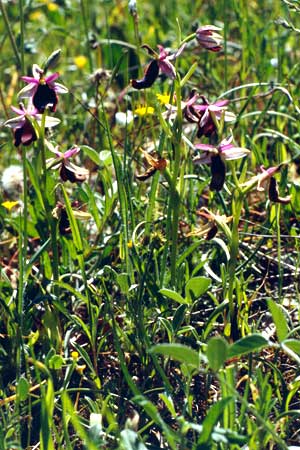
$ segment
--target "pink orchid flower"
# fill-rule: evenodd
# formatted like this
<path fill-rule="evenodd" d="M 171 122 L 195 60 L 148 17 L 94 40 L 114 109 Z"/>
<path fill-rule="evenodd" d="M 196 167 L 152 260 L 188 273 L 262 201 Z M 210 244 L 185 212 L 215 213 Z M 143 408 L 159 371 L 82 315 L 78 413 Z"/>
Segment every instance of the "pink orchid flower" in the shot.
<path fill-rule="evenodd" d="M 67 93 L 68 89 L 60 83 L 54 81 L 59 77 L 59 73 L 54 73 L 46 77 L 44 75 L 44 71 L 37 64 L 33 64 L 32 72 L 34 77 L 24 76 L 20 78 L 28 84 L 19 93 L 19 98 L 31 98 L 33 104 L 40 113 L 43 113 L 46 107 L 50 107 L 51 112 L 55 112 L 58 99 L 57 94 Z"/>
<path fill-rule="evenodd" d="M 175 79 L 176 75 L 176 70 L 174 66 L 170 61 L 174 61 L 178 56 L 180 56 L 185 47 L 185 44 L 181 47 L 174 53 L 170 55 L 168 51 L 161 45 L 157 45 L 157 46 L 159 50 L 158 60 L 157 58 L 159 68 L 161 72 L 165 74 L 168 78 Z"/>
<path fill-rule="evenodd" d="M 53 144 L 46 140 L 46 145 L 51 152 L 55 153 L 56 158 L 51 158 L 47 160 L 47 164 L 48 168 L 59 169 L 60 176 L 63 181 L 69 181 L 73 183 L 77 182 L 81 182 L 85 181 L 90 172 L 87 169 L 80 167 L 74 164 L 70 159 L 76 155 L 80 152 L 80 148 L 78 146 L 74 146 L 69 149 L 65 152 L 60 152 L 58 146 L 53 147 Z"/>
<path fill-rule="evenodd" d="M 222 49 L 222 45 L 223 40 L 222 36 L 217 32 L 220 31 L 220 28 L 212 25 L 205 25 L 207 26 L 202 26 L 197 29 L 196 32 L 196 38 L 199 44 L 204 48 L 210 51 L 217 52 L 221 50 Z"/>
<path fill-rule="evenodd" d="M 213 103 L 209 103 L 208 99 L 202 95 L 200 96 L 196 94 L 192 96 L 187 106 L 185 113 L 185 117 L 190 121 L 198 124 L 198 131 L 197 136 L 199 137 L 204 136 L 208 137 L 212 135 L 216 130 L 216 125 L 215 121 L 221 121 L 223 116 L 225 122 L 233 122 L 236 118 L 235 114 L 227 110 L 228 100 L 220 100 Z M 197 103 L 199 96 L 202 100 L 202 104 Z"/>
<path fill-rule="evenodd" d="M 203 154 L 194 158 L 193 161 L 196 164 L 209 164 L 211 167 L 211 173 L 212 177 L 210 185 L 210 189 L 218 191 L 222 189 L 225 181 L 226 172 L 226 168 L 225 161 L 239 159 L 245 156 L 251 152 L 248 149 L 240 147 L 236 147 L 231 143 L 233 138 L 231 135 L 230 137 L 223 140 L 221 142 L 218 146 L 214 146 L 209 144 L 196 144 L 195 149 L 203 150 Z"/>
<path fill-rule="evenodd" d="M 39 114 L 37 109 L 30 102 L 27 109 L 21 104 L 19 108 L 12 106 L 11 105 L 11 109 L 17 114 L 17 116 L 8 120 L 3 125 L 13 129 L 14 137 L 14 145 L 18 147 L 21 144 L 25 146 L 29 146 L 33 142 L 37 140 L 38 138 L 36 131 L 33 125 L 32 126 L 32 121 L 36 120 L 39 125 L 41 125 L 42 118 L 41 114 Z M 61 123 L 59 119 L 46 116 L 45 119 L 45 128 L 50 128 L 55 126 Z"/>
<path fill-rule="evenodd" d="M 272 166 L 267 169 L 264 168 L 264 166 L 260 166 L 261 173 L 253 177 L 240 187 L 249 188 L 253 187 L 257 182 L 257 190 L 261 192 L 267 190 L 268 190 L 268 196 L 270 201 L 277 203 L 288 204 L 291 200 L 291 196 L 289 195 L 285 197 L 281 197 L 279 194 L 277 179 L 273 176 L 281 169 L 282 165 L 277 166 Z"/>
<path fill-rule="evenodd" d="M 177 50 L 174 54 L 170 55 L 168 51 L 164 47 L 160 45 L 157 46 L 159 50 L 159 54 L 146 44 L 141 47 L 145 48 L 148 52 L 153 58 L 146 68 L 142 79 L 138 80 L 135 79 L 131 80 L 131 85 L 136 89 L 143 89 L 151 87 L 157 78 L 160 71 L 173 80 L 176 76 L 176 70 L 174 66 L 171 62 L 177 58 L 181 54 L 185 47 L 185 44 Z"/>

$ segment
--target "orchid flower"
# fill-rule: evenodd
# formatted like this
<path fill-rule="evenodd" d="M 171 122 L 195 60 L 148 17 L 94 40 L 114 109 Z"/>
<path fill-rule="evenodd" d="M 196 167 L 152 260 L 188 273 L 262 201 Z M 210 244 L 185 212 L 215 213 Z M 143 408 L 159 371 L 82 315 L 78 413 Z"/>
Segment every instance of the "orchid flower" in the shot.
<path fill-rule="evenodd" d="M 206 26 L 199 27 L 196 31 L 196 38 L 199 44 L 204 48 L 210 51 L 217 52 L 221 50 L 222 49 L 222 45 L 221 45 L 223 40 L 222 36 L 218 33 L 218 31 L 222 30 L 218 27 L 211 25 L 204 25 Z"/>
<path fill-rule="evenodd" d="M 149 178 L 153 175 L 154 175 L 157 170 L 161 171 L 161 172 L 165 170 L 167 163 L 166 159 L 163 158 L 159 156 L 156 158 L 154 157 L 146 151 L 145 151 L 141 149 L 142 152 L 146 161 L 150 167 L 143 173 L 141 174 L 136 173 L 135 175 L 138 180 L 143 181 L 147 180 Z"/>
<path fill-rule="evenodd" d="M 227 110 L 228 100 L 219 100 L 214 103 L 210 103 L 206 97 L 202 95 L 200 96 L 202 100 L 202 104 L 196 103 L 199 97 L 197 94 L 192 96 L 188 104 L 185 112 L 185 116 L 190 122 L 194 122 L 198 123 L 198 131 L 197 136 L 199 137 L 204 136 L 208 137 L 212 135 L 216 130 L 216 125 L 215 121 L 221 121 L 223 116 L 225 122 L 233 122 L 236 118 L 235 114 Z"/>
<path fill-rule="evenodd" d="M 46 77 L 44 75 L 44 71 L 37 64 L 33 64 L 32 71 L 33 77 L 24 76 L 20 78 L 27 83 L 29 84 L 23 88 L 19 93 L 19 99 L 27 98 L 31 98 L 33 104 L 40 113 L 43 113 L 46 107 L 50 105 L 51 112 L 55 112 L 58 99 L 57 94 L 67 93 L 68 89 L 60 83 L 56 83 L 55 80 L 59 77 L 59 73 L 54 73 Z"/>
<path fill-rule="evenodd" d="M 151 61 L 146 68 L 143 79 L 137 80 L 135 79 L 131 81 L 132 86 L 136 89 L 142 89 L 147 88 L 152 86 L 158 76 L 160 71 L 170 78 L 175 80 L 176 74 L 176 70 L 174 66 L 171 62 L 177 58 L 181 54 L 185 47 L 185 44 L 180 47 L 174 54 L 170 55 L 168 51 L 161 45 L 157 46 L 159 50 L 159 54 L 146 44 L 141 47 L 146 49 L 150 55 L 154 57 Z"/>
<path fill-rule="evenodd" d="M 223 140 L 221 142 L 218 146 L 214 146 L 209 144 L 198 144 L 194 145 L 195 149 L 203 150 L 203 154 L 194 158 L 193 161 L 196 164 L 209 164 L 211 167 L 211 173 L 212 177 L 210 185 L 210 189 L 218 191 L 222 189 L 225 181 L 226 170 L 225 161 L 239 159 L 245 156 L 251 152 L 248 149 L 240 147 L 236 147 L 231 143 L 233 138 L 231 135 L 230 137 Z"/>
<path fill-rule="evenodd" d="M 59 147 L 57 146 L 54 147 L 53 144 L 46 140 L 46 145 L 51 152 L 55 153 L 56 158 L 51 158 L 47 160 L 47 167 L 56 169 L 59 168 L 59 172 L 62 180 L 64 181 L 77 182 L 81 182 L 85 181 L 89 173 L 87 169 L 77 166 L 73 162 L 69 160 L 80 152 L 80 148 L 78 146 L 74 146 L 63 153 L 59 151 Z"/>
<path fill-rule="evenodd" d="M 38 137 L 35 129 L 32 123 L 33 119 L 37 121 L 38 125 L 41 125 L 42 119 L 41 113 L 40 115 L 37 109 L 30 102 L 27 110 L 21 103 L 19 109 L 11 105 L 11 109 L 17 114 L 17 116 L 6 121 L 4 125 L 13 129 L 14 137 L 14 144 L 17 148 L 21 144 L 27 146 L 36 141 Z M 50 128 L 55 126 L 61 123 L 59 119 L 47 116 L 45 118 L 45 128 Z"/>
<path fill-rule="evenodd" d="M 195 213 L 202 218 L 202 222 L 204 218 L 204 222 L 205 223 L 201 224 L 201 228 L 198 228 L 187 234 L 187 237 L 201 236 L 205 236 L 205 240 L 210 240 L 214 238 L 217 233 L 220 227 L 229 239 L 232 239 L 231 231 L 227 224 L 232 220 L 232 216 L 220 215 L 219 213 L 215 214 L 209 210 L 205 207 L 203 207 Z"/>
<path fill-rule="evenodd" d="M 278 187 L 277 181 L 274 176 L 280 169 L 282 165 L 277 166 L 272 166 L 267 169 L 264 168 L 264 166 L 260 166 L 261 173 L 253 177 L 249 180 L 241 185 L 242 188 L 246 188 L 246 192 L 248 190 L 257 184 L 257 190 L 261 192 L 266 190 L 267 187 L 269 200 L 276 203 L 280 203 L 285 204 L 290 203 L 291 196 L 283 197 L 279 196 Z"/>
<path fill-rule="evenodd" d="M 183 45 L 174 53 L 170 55 L 168 51 L 161 45 L 157 45 L 157 46 L 159 50 L 158 60 L 157 58 L 159 68 L 161 72 L 165 74 L 168 78 L 175 79 L 176 75 L 176 70 L 172 63 L 169 61 L 173 61 L 179 56 L 180 56 L 185 47 L 185 45 Z"/>

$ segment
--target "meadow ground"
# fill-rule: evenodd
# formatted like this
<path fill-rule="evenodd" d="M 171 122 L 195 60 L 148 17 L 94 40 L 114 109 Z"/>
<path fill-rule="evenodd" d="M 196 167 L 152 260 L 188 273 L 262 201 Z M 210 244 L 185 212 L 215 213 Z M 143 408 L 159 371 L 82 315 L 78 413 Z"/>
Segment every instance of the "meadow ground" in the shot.
<path fill-rule="evenodd" d="M 300 201 L 299 80 L 300 0 L 278 0 L 150 1 L 0 0 L 0 170 L 0 449 L 16 449 L 225 450 L 300 449 L 299 230 Z"/>

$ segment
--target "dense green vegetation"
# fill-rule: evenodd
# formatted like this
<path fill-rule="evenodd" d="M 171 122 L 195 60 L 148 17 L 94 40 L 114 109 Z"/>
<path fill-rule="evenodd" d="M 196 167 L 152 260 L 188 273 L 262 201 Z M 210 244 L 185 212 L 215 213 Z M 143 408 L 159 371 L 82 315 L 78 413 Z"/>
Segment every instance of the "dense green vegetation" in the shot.
<path fill-rule="evenodd" d="M 88 449 L 153 450 L 158 449 L 229 450 L 300 449 L 299 368 L 300 364 L 299 287 L 300 144 L 299 139 L 299 64 L 300 0 L 290 0 L 140 1 L 34 0 L 0 1 L 0 169 L 0 449 Z"/>

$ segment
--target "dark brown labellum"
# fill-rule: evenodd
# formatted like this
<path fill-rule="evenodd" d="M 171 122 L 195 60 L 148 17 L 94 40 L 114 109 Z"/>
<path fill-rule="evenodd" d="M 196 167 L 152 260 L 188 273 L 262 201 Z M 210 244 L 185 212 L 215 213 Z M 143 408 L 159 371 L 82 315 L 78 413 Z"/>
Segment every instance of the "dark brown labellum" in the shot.
<path fill-rule="evenodd" d="M 146 68 L 144 76 L 144 78 L 140 80 L 131 80 L 132 87 L 139 90 L 151 87 L 157 78 L 159 73 L 159 68 L 157 60 L 152 60 Z"/>
<path fill-rule="evenodd" d="M 210 240 L 214 238 L 216 235 L 218 231 L 218 227 L 214 224 L 209 230 L 207 233 L 205 240 L 206 238 L 206 240 Z"/>
<path fill-rule="evenodd" d="M 216 155 L 211 157 L 211 172 L 212 178 L 210 184 L 210 189 L 214 191 L 220 191 L 223 187 L 225 181 L 226 169 L 225 164 L 219 154 Z"/>
<path fill-rule="evenodd" d="M 65 209 L 61 209 L 60 217 L 59 222 L 59 231 L 61 235 L 65 235 L 70 233 L 71 231 L 70 224 L 67 213 Z"/>
<path fill-rule="evenodd" d="M 270 201 L 283 204 L 287 204 L 290 203 L 291 198 L 290 196 L 284 197 L 280 197 L 279 194 L 277 180 L 273 177 L 271 177 L 269 183 L 269 189 L 268 193 Z"/>
<path fill-rule="evenodd" d="M 269 183 L 269 190 L 268 195 L 269 193 L 269 199 L 274 202 L 277 202 L 278 200 L 279 195 L 277 183 L 276 179 L 273 177 L 271 177 Z"/>
<path fill-rule="evenodd" d="M 30 145 L 33 142 L 37 140 L 37 137 L 34 129 L 33 126 L 28 119 L 26 119 L 24 125 L 20 128 L 16 128 L 14 131 L 14 144 L 17 148 L 20 144 L 26 146 Z"/>
<path fill-rule="evenodd" d="M 39 84 L 37 89 L 33 97 L 33 103 L 34 105 L 40 113 L 43 113 L 48 104 L 49 106 L 50 104 L 50 110 L 51 112 L 55 112 L 58 99 L 55 90 L 52 88 L 47 84 Z"/>
<path fill-rule="evenodd" d="M 64 181 L 69 181 L 73 183 L 80 182 L 82 182 L 86 180 L 86 176 L 78 173 L 73 172 L 73 171 L 68 169 L 63 163 L 59 171 L 61 179 Z"/>
<path fill-rule="evenodd" d="M 140 181 L 145 181 L 149 178 L 154 175 L 157 169 L 153 167 L 150 167 L 147 171 L 142 174 L 135 174 L 135 177 Z"/>

